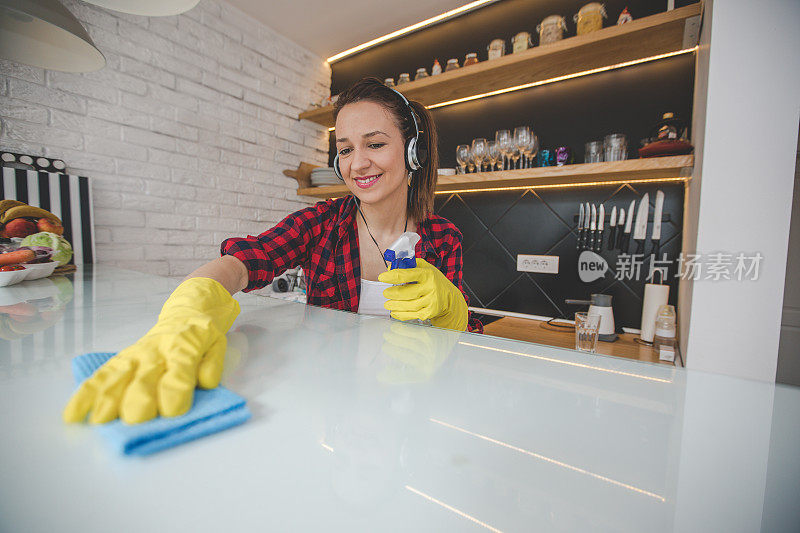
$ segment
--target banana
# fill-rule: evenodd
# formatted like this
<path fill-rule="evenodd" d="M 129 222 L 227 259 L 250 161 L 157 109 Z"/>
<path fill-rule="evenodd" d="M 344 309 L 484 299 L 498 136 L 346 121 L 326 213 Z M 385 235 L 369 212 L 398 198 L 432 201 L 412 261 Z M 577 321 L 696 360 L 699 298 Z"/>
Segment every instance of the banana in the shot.
<path fill-rule="evenodd" d="M 50 212 L 40 208 L 23 204 L 18 206 L 13 207 L 4 212 L 0 218 L 0 223 L 5 224 L 11 220 L 19 218 L 33 218 L 37 219 L 44 218 L 57 222 L 60 226 L 62 224 L 60 219 Z"/>
<path fill-rule="evenodd" d="M 24 203 L 16 200 L 6 199 L 0 201 L 0 217 L 8 210 L 13 207 L 26 205 L 28 205 Z"/>

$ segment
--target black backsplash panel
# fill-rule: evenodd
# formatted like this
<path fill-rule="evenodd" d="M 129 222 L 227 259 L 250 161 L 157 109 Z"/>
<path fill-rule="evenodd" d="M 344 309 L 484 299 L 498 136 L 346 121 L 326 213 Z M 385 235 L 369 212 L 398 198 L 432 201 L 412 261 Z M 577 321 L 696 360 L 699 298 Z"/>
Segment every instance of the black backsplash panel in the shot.
<path fill-rule="evenodd" d="M 628 209 L 630 201 L 650 192 L 651 214 L 657 189 L 665 192 L 664 214 L 671 220 L 663 225 L 661 250 L 669 262 L 670 303 L 677 303 L 676 260 L 680 251 L 684 195 L 684 184 L 662 183 L 483 193 L 437 196 L 436 212 L 457 224 L 464 237 L 464 283 L 473 306 L 548 316 L 571 317 L 578 308 L 564 304 L 566 298 L 587 299 L 594 291 L 612 295 L 617 326 L 639 327 L 645 274 L 638 281 L 614 280 L 618 252 L 601 251 L 611 270 L 604 278 L 587 284 L 578 279 L 575 225 L 580 202 L 605 203 L 607 221 L 613 206 Z M 583 161 L 584 143 L 611 133 L 625 133 L 629 140 L 630 157 L 636 157 L 639 142 L 664 112 L 671 111 L 691 124 L 695 60 L 694 53 L 432 110 L 439 133 L 440 167 L 455 167 L 455 147 L 478 137 L 493 139 L 495 130 L 532 125 L 543 147 L 571 146 L 576 164 Z M 567 38 L 576 32 L 572 17 L 587 0 L 504 0 L 332 64 L 332 91 L 334 95 L 364 76 L 395 77 L 402 72 L 413 74 L 419 66 L 429 67 L 437 57 L 443 66 L 448 58 L 457 57 L 462 64 L 466 53 L 476 51 L 480 60 L 486 60 L 486 47 L 493 38 L 505 38 L 510 52 L 512 35 L 524 30 L 534 34 L 536 24 L 552 13 L 566 16 L 568 24 Z M 625 5 L 636 19 L 666 10 L 666 0 L 611 0 L 604 2 L 610 18 L 605 25 L 613 24 Z M 517 273 L 516 254 L 559 255 L 560 269 L 557 275 Z M 694 2 L 677 0 L 677 8 Z M 650 224 L 646 252 L 650 253 Z M 336 151 L 332 143 L 330 161 Z"/>
<path fill-rule="evenodd" d="M 565 304 L 565 299 L 588 299 L 591 293 L 612 294 L 616 325 L 639 328 L 645 279 L 648 271 L 655 195 L 658 189 L 665 193 L 662 232 L 660 261 L 665 253 L 668 266 L 666 282 L 670 285 L 670 303 L 675 305 L 677 300 L 677 260 L 680 253 L 684 198 L 684 184 L 661 183 L 592 187 L 573 189 L 552 189 L 443 195 L 437 195 L 436 212 L 453 222 L 463 232 L 464 264 L 464 284 L 472 306 L 538 315 L 571 318 L 578 307 Z M 633 253 L 636 247 L 632 239 L 629 251 L 608 250 L 609 222 L 612 207 L 628 209 L 631 200 L 636 200 L 637 210 L 641 196 L 649 192 L 650 220 L 639 279 L 616 280 L 619 253 Z M 607 261 L 609 269 L 604 278 L 585 284 L 578 275 L 577 224 L 578 206 L 583 201 L 605 206 L 606 223 L 600 255 Z M 559 274 L 546 274 L 517 272 L 517 254 L 559 255 Z"/>

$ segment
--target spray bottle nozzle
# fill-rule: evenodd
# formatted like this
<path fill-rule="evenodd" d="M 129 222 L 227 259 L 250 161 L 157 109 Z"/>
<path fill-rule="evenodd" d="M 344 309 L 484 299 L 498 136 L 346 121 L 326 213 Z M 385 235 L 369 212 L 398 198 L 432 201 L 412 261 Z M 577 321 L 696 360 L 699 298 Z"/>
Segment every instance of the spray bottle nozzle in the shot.
<path fill-rule="evenodd" d="M 415 250 L 416 244 L 420 241 L 421 237 L 416 233 L 412 232 L 404 232 L 384 253 L 384 260 L 391 262 L 391 269 L 399 268 L 404 269 L 416 267 L 415 254 Z"/>

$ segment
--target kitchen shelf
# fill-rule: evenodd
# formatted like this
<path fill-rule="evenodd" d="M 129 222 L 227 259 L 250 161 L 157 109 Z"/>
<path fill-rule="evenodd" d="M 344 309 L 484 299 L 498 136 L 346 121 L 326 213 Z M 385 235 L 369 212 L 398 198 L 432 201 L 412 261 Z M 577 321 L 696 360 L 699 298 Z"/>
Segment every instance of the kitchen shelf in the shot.
<path fill-rule="evenodd" d="M 696 45 L 696 35 L 687 30 L 687 20 L 700 15 L 702 6 L 698 3 L 642 18 L 619 26 L 615 25 L 584 35 L 570 37 L 549 45 L 535 47 L 520 53 L 506 56 L 404 84 L 398 89 L 407 97 L 428 106 L 457 99 L 536 82 L 691 48 Z M 332 106 L 308 109 L 300 114 L 298 118 L 309 120 L 328 127 L 334 126 Z M 695 35 L 688 39 L 684 34 Z"/>
<path fill-rule="evenodd" d="M 664 180 L 666 178 L 678 178 L 687 179 L 691 176 L 694 160 L 693 155 L 681 155 L 611 162 L 566 165 L 559 167 L 543 167 L 526 169 L 476 173 L 451 176 L 438 176 L 436 194 L 459 192 L 500 190 L 510 188 L 576 186 L 607 183 L 620 183 Z M 296 194 L 326 199 L 343 196 L 350 193 L 345 185 L 299 188 Z"/>

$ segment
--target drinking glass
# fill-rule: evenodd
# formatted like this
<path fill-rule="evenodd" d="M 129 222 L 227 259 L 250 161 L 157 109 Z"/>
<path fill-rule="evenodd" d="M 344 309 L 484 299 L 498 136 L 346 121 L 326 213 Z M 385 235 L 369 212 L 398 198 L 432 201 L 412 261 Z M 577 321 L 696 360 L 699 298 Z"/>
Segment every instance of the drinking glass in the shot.
<path fill-rule="evenodd" d="M 490 171 L 496 170 L 496 166 L 501 156 L 501 155 L 498 143 L 495 141 L 488 141 L 487 145 L 488 147 L 488 159 L 490 163 Z"/>
<path fill-rule="evenodd" d="M 477 168 L 477 172 L 481 172 L 483 169 L 483 163 L 488 154 L 488 149 L 487 142 L 485 138 L 476 138 L 472 142 L 471 154 L 474 160 L 475 164 Z"/>
<path fill-rule="evenodd" d="M 521 157 L 520 168 L 523 168 L 524 163 L 530 140 L 531 133 L 529 127 L 525 126 L 521 126 L 514 129 L 514 143 L 517 148 L 518 154 L 512 154 L 515 164 L 518 158 L 519 160 Z"/>
<path fill-rule="evenodd" d="M 575 332 L 576 350 L 591 353 L 595 353 L 598 339 L 599 327 L 601 319 L 600 315 L 591 315 L 586 312 L 579 312 L 575 314 Z"/>
<path fill-rule="evenodd" d="M 539 140 L 537 135 L 536 135 L 531 128 L 530 140 L 527 148 L 526 153 L 528 157 L 528 168 L 533 168 L 534 166 L 535 158 L 538 152 L 539 148 Z"/>
<path fill-rule="evenodd" d="M 457 145 L 456 152 L 456 159 L 459 166 L 459 174 L 466 174 L 466 166 L 469 158 L 470 152 L 470 148 L 467 144 Z"/>
<path fill-rule="evenodd" d="M 603 142 L 599 141 L 592 141 L 585 144 L 585 154 L 584 163 L 591 163 L 602 162 L 604 159 L 604 153 Z"/>
<path fill-rule="evenodd" d="M 500 130 L 496 132 L 496 141 L 498 145 L 503 159 L 502 164 L 502 170 L 506 170 L 506 165 L 507 159 L 510 155 L 512 150 L 512 139 L 510 130 Z"/>
<path fill-rule="evenodd" d="M 610 134 L 605 137 L 604 142 L 604 155 L 605 161 L 619 161 L 627 159 L 627 140 L 625 134 Z"/>

